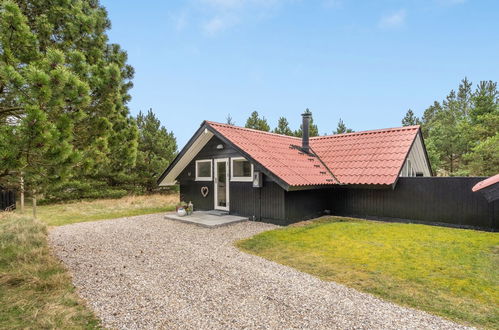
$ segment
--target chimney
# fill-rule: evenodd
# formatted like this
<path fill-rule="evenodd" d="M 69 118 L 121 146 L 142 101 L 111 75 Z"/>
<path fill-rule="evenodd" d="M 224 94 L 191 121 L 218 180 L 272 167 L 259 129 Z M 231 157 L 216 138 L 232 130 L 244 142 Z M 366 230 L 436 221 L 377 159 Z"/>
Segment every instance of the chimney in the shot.
<path fill-rule="evenodd" d="M 304 152 L 309 153 L 309 132 L 310 120 L 312 116 L 312 114 L 308 108 L 307 108 L 305 112 L 302 115 L 302 121 L 303 119 L 302 126 L 302 148 Z"/>

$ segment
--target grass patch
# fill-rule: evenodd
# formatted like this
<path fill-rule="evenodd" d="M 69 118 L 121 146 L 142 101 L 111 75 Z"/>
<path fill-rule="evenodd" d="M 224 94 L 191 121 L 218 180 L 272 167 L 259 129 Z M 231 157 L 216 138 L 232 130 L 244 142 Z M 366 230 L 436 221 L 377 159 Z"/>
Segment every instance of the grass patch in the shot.
<path fill-rule="evenodd" d="M 137 196 L 129 196 L 118 199 L 102 199 L 98 200 L 56 204 L 38 206 L 37 211 L 39 219 L 51 226 L 57 226 L 79 222 L 83 222 L 116 218 L 163 212 L 175 210 L 175 206 L 178 202 L 179 198 L 177 194 L 165 195 L 161 194 Z M 25 207 L 25 214 L 30 215 L 32 211 L 30 207 Z"/>
<path fill-rule="evenodd" d="M 1 214 L 0 219 L 0 329 L 28 329 L 83 328 L 90 329 L 99 328 L 99 321 L 92 312 L 88 309 L 75 292 L 69 275 L 63 267 L 51 254 L 47 240 L 47 229 L 46 224 L 28 217 L 24 217 L 13 214 Z"/>
<path fill-rule="evenodd" d="M 324 280 L 333 281 L 361 290 L 400 304 L 420 309 L 464 323 L 487 328 L 499 328 L 499 234 L 495 233 L 412 224 L 388 223 L 337 217 L 329 217 L 303 224 L 265 232 L 248 239 L 240 241 L 236 244 L 242 250 L 314 275 Z"/>

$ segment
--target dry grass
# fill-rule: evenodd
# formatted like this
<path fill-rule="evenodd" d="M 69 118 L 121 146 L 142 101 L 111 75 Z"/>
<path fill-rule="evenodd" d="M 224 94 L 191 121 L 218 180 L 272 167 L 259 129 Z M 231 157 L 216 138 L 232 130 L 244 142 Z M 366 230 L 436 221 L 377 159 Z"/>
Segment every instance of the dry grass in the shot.
<path fill-rule="evenodd" d="M 93 313 L 88 309 L 75 292 L 69 275 L 64 268 L 52 255 L 47 242 L 47 228 L 45 224 L 28 217 L 23 217 L 11 213 L 1 215 L 0 220 L 0 329 L 26 329 L 85 328 L 90 329 L 99 328 L 99 322 Z"/>
<path fill-rule="evenodd" d="M 38 217 L 50 226 L 56 226 L 79 222 L 93 221 L 146 214 L 170 211 L 174 210 L 179 200 L 178 194 L 171 194 L 169 195 L 159 194 L 154 195 L 138 196 L 129 196 L 118 199 L 106 199 L 59 204 L 43 205 L 38 207 Z M 30 207 L 26 207 L 25 215 L 30 215 L 32 211 Z"/>
<path fill-rule="evenodd" d="M 335 281 L 401 304 L 428 311 L 457 321 L 482 327 L 499 328 L 499 234 L 486 232 L 410 224 L 390 223 L 335 217 L 329 217 L 259 234 L 249 239 L 239 242 L 238 246 L 243 250 L 282 264 L 288 265 L 326 280 Z"/>
<path fill-rule="evenodd" d="M 99 321 L 80 299 L 76 293 L 69 274 L 51 253 L 47 240 L 47 225 L 54 226 L 86 221 L 98 220 L 168 211 L 173 210 L 178 201 L 178 195 L 132 196 L 119 199 L 108 199 L 62 204 L 44 205 L 38 207 L 39 220 L 31 219 L 31 208 L 26 208 L 24 216 L 17 213 L 0 213 L 0 329 L 50 329 L 99 328 Z"/>

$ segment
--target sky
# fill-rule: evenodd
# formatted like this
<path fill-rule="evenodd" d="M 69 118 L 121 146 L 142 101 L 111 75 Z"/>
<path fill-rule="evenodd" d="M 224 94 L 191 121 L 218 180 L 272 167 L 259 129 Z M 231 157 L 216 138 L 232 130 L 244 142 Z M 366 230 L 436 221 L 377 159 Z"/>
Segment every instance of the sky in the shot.
<path fill-rule="evenodd" d="M 351 128 L 357 131 L 400 126 L 402 117 L 410 107 L 418 116 L 436 100 L 441 100 L 466 77 L 476 84 L 480 80 L 499 81 L 499 0 L 380 0 L 375 1 L 333 0 L 206 0 L 164 1 L 100 0 L 107 10 L 112 26 L 108 34 L 111 42 L 120 44 L 128 54 L 128 61 L 136 70 L 129 106 L 132 114 L 152 108 L 166 128 L 173 131 L 181 149 L 204 120 L 224 122 L 229 113 L 237 125 L 243 126 L 250 113 L 256 110 L 268 120 L 271 127 L 275 127 L 280 116 L 285 116 L 294 130 L 301 124 L 301 114 L 306 108 L 310 109 L 321 134 L 331 134 L 340 118 Z"/>

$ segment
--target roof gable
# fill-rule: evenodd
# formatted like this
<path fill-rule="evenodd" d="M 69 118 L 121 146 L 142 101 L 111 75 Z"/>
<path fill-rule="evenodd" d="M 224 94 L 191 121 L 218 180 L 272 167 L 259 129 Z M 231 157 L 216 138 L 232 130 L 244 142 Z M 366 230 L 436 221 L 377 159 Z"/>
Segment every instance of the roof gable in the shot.
<path fill-rule="evenodd" d="M 310 142 L 312 149 L 324 162 L 331 170 L 340 182 L 344 184 L 390 185 L 395 183 L 412 145 L 419 131 L 419 126 L 404 127 L 342 134 L 311 138 Z"/>

